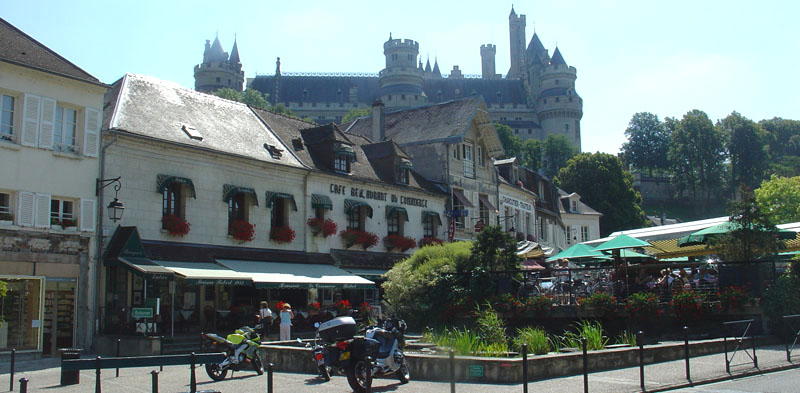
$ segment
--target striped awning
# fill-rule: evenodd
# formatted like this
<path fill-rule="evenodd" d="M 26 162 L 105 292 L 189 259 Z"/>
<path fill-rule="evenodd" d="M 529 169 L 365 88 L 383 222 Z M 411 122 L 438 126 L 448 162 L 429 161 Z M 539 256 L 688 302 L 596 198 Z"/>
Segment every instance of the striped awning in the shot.
<path fill-rule="evenodd" d="M 177 183 L 187 185 L 190 191 L 192 198 L 196 199 L 196 192 L 192 180 L 187 178 L 181 177 L 162 174 L 157 174 L 157 192 L 162 193 L 168 188 L 170 184 Z"/>
<path fill-rule="evenodd" d="M 334 150 L 335 154 L 340 155 L 345 155 L 351 157 L 355 157 L 355 152 L 352 146 L 347 145 L 345 144 L 337 143 L 334 148 Z"/>
<path fill-rule="evenodd" d="M 422 211 L 422 219 L 423 223 L 428 217 L 433 217 L 433 218 L 438 225 L 442 225 L 442 222 L 439 213 L 432 211 Z"/>
<path fill-rule="evenodd" d="M 286 199 L 291 201 L 292 207 L 294 211 L 298 211 L 297 207 L 296 202 L 292 194 L 278 192 L 266 191 L 266 199 L 265 206 L 271 209 L 273 208 L 273 204 L 276 199 Z"/>
<path fill-rule="evenodd" d="M 384 208 L 386 208 L 386 218 L 388 218 L 393 214 L 396 212 L 400 214 L 403 214 L 405 218 L 405 221 L 408 222 L 408 214 L 406 209 L 402 207 L 396 206 L 392 206 L 388 205 Z"/>
<path fill-rule="evenodd" d="M 254 203 L 254 205 L 258 206 L 257 196 L 254 189 L 250 188 L 231 185 L 225 184 L 223 187 L 223 201 L 227 203 L 235 194 L 240 193 L 248 194 L 252 196 Z"/>
<path fill-rule="evenodd" d="M 368 217 L 372 219 L 373 211 L 372 207 L 365 202 L 356 200 L 346 199 L 344 202 L 345 212 L 348 214 L 352 212 L 352 210 L 363 206 L 366 208 Z"/>
<path fill-rule="evenodd" d="M 496 207 L 492 205 L 488 198 L 488 196 L 481 194 L 479 194 L 479 199 L 482 204 L 489 210 L 494 212 L 498 211 Z"/>
<path fill-rule="evenodd" d="M 454 188 L 452 191 L 454 196 L 467 208 L 474 208 L 474 206 L 471 202 L 465 195 L 463 191 L 464 190 L 456 189 Z"/>
<path fill-rule="evenodd" d="M 413 169 L 413 165 L 411 161 L 407 159 L 401 159 L 399 166 L 399 168 L 403 169 L 407 169 L 409 170 Z"/>
<path fill-rule="evenodd" d="M 311 204 L 312 208 L 321 208 L 331 210 L 333 205 L 331 200 L 328 196 L 317 194 L 311 194 Z"/>

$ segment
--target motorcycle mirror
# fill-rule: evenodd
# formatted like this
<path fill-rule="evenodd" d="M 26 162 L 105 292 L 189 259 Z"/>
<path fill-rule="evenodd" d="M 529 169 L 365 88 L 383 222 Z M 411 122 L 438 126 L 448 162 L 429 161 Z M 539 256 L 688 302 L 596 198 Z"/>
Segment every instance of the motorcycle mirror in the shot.
<path fill-rule="evenodd" d="M 320 324 L 319 322 L 315 322 L 314 325 L 315 328 L 319 328 Z"/>

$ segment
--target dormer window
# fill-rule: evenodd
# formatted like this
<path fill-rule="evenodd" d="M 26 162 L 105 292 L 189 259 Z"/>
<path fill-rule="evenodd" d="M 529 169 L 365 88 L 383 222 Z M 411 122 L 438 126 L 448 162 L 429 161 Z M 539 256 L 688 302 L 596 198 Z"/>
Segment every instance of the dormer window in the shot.
<path fill-rule="evenodd" d="M 573 200 L 571 202 L 571 211 L 574 212 L 578 212 L 577 201 Z"/>
<path fill-rule="evenodd" d="M 410 172 L 413 166 L 410 160 L 405 159 L 401 159 L 400 163 L 398 166 L 398 174 L 397 181 L 402 184 L 409 184 Z"/>
<path fill-rule="evenodd" d="M 341 143 L 337 143 L 334 148 L 334 171 L 342 173 L 350 173 L 351 169 L 351 163 L 354 159 L 355 155 L 354 149 L 350 146 Z"/>

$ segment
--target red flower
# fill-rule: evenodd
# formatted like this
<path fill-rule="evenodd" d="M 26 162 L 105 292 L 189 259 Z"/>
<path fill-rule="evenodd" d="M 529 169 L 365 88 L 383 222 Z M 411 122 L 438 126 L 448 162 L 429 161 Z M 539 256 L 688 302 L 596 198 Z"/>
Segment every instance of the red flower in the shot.
<path fill-rule="evenodd" d="M 245 242 L 254 240 L 254 230 L 255 226 L 243 220 L 237 220 L 230 224 L 229 231 L 232 237 L 240 242 Z"/>
<path fill-rule="evenodd" d="M 273 227 L 270 232 L 270 239 L 276 242 L 281 243 L 289 243 L 293 241 L 295 237 L 295 231 L 290 228 L 291 227 L 285 226 L 281 226 L 279 227 Z"/>
<path fill-rule="evenodd" d="M 336 223 L 329 219 L 325 219 L 319 218 L 313 217 L 315 218 L 309 218 L 307 221 L 308 226 L 311 227 L 312 231 L 315 235 L 320 234 L 324 237 L 327 237 L 331 235 L 336 234 L 338 227 Z"/>
<path fill-rule="evenodd" d="M 162 216 L 162 222 L 164 229 L 166 229 L 170 235 L 175 236 L 182 237 L 189 233 L 190 229 L 190 223 L 183 219 L 177 216 L 173 215 Z"/>
<path fill-rule="evenodd" d="M 364 250 L 377 244 L 378 239 L 377 235 L 369 232 L 352 229 L 347 229 L 340 232 L 340 236 L 343 240 L 346 247 L 350 247 L 356 244 L 360 245 Z"/>
<path fill-rule="evenodd" d="M 418 243 L 420 247 L 430 246 L 431 245 L 442 245 L 443 241 L 440 239 L 430 236 L 424 236 Z"/>
<path fill-rule="evenodd" d="M 321 307 L 319 302 L 313 302 L 309 304 L 309 310 L 314 311 L 319 311 Z"/>
<path fill-rule="evenodd" d="M 391 234 L 383 238 L 384 245 L 386 246 L 387 250 L 398 249 L 404 251 L 416 247 L 416 242 L 413 238 L 407 237 L 397 234 Z"/>

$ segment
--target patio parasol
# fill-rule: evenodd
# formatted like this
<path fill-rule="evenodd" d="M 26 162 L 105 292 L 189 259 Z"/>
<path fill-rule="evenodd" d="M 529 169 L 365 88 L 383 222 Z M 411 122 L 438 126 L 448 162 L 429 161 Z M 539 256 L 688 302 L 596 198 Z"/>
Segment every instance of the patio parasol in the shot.
<path fill-rule="evenodd" d="M 679 247 L 693 246 L 696 245 L 708 244 L 712 239 L 717 238 L 736 230 L 741 229 L 741 225 L 735 222 L 728 221 L 692 233 L 679 239 L 677 243 Z M 777 237 L 782 240 L 788 240 L 795 239 L 798 233 L 785 229 L 777 229 Z"/>
<path fill-rule="evenodd" d="M 645 241 L 634 238 L 627 235 L 621 234 L 595 247 L 595 250 L 601 251 L 616 250 L 631 248 L 644 247 L 652 247 L 652 244 Z"/>
<path fill-rule="evenodd" d="M 564 258 L 571 259 L 588 258 L 592 258 L 603 257 L 604 254 L 596 250 L 590 246 L 585 244 L 575 244 L 567 249 L 553 256 L 546 259 L 547 262 L 551 262 L 560 259 Z"/>

